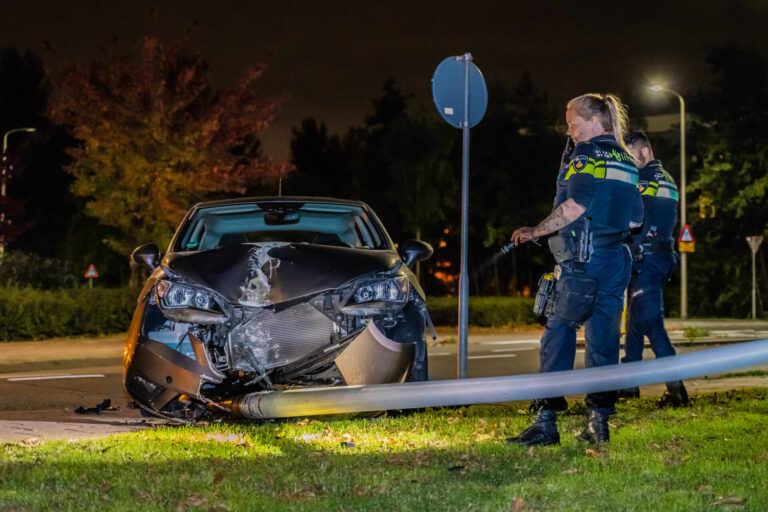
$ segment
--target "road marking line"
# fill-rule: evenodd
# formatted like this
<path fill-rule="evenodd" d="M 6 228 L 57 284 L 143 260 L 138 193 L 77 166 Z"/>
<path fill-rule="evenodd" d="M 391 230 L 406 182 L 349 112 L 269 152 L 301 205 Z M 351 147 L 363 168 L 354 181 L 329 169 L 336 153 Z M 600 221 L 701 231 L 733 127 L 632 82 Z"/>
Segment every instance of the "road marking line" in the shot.
<path fill-rule="evenodd" d="M 515 348 L 495 349 L 491 349 L 491 352 L 497 353 L 498 352 L 507 352 L 524 351 L 528 351 L 536 349 L 534 348 L 536 347 L 532 347 L 530 348 Z"/>
<path fill-rule="evenodd" d="M 489 345 L 497 345 L 520 344 L 529 344 L 534 343 L 538 344 L 541 340 L 537 338 L 537 339 L 512 340 L 504 341 L 494 341 L 490 342 L 480 343 L 478 344 Z"/>
<path fill-rule="evenodd" d="M 516 354 L 496 354 L 494 355 L 488 355 L 470 356 L 466 359 L 484 359 L 499 358 L 503 358 L 516 357 Z"/>
<path fill-rule="evenodd" d="M 26 381 L 43 380 L 66 379 L 89 378 L 103 378 L 106 376 L 102 374 L 86 374 L 84 375 L 61 375 L 47 376 L 25 377 L 7 378 L 8 381 Z"/>

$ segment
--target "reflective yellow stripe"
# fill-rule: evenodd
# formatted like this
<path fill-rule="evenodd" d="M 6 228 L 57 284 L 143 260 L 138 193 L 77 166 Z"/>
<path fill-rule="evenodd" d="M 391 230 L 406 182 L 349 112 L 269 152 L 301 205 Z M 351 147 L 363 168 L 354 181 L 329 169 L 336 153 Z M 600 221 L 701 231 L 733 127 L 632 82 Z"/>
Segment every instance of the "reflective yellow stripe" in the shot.
<path fill-rule="evenodd" d="M 592 158 L 589 158 L 587 164 L 580 170 L 575 169 L 572 162 L 569 165 L 568 171 L 564 180 L 568 180 L 573 174 L 584 173 L 591 175 L 596 178 L 605 178 L 606 175 L 605 160 L 596 161 Z"/>
<path fill-rule="evenodd" d="M 657 195 L 658 187 L 658 183 L 654 182 L 649 182 L 647 187 L 645 189 L 641 189 L 641 194 L 645 196 L 652 196 L 652 197 Z"/>

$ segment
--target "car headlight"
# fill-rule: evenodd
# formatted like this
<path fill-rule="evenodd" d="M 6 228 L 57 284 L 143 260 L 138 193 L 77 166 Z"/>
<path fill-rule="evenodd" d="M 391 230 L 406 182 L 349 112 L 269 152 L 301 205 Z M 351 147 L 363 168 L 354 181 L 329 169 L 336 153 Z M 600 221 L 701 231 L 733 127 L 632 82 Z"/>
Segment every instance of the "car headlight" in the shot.
<path fill-rule="evenodd" d="M 162 280 L 158 280 L 156 287 L 157 296 L 161 305 L 165 308 L 193 308 L 210 311 L 219 311 L 212 294 L 202 289 Z"/>
<path fill-rule="evenodd" d="M 354 302 L 358 304 L 373 302 L 382 302 L 403 303 L 407 301 L 409 289 L 409 283 L 406 276 L 399 276 L 378 281 L 366 283 L 357 287 L 354 293 Z"/>

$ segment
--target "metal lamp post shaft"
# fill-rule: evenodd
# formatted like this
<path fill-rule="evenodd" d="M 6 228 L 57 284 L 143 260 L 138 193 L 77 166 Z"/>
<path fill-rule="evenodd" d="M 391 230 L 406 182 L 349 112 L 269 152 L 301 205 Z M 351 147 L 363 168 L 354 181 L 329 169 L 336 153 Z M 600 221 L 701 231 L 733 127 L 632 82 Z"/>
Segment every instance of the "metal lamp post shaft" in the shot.
<path fill-rule="evenodd" d="M 680 164 L 680 208 L 681 230 L 687 223 L 686 173 L 686 163 L 685 128 L 686 124 L 685 113 L 685 103 L 683 98 L 678 92 L 670 91 L 678 98 L 680 105 L 680 145 L 681 149 Z M 685 321 L 688 317 L 688 298 L 687 267 L 687 253 L 683 252 L 681 255 L 681 319 Z"/>
<path fill-rule="evenodd" d="M 11 134 L 19 132 L 32 132 L 36 131 L 36 128 L 26 127 L 21 128 L 17 128 L 7 131 L 3 136 L 2 159 L 2 167 L 0 171 L 0 208 L 3 208 L 0 212 L 0 230 L 5 225 L 7 221 L 5 209 L 6 187 L 8 178 L 7 157 L 8 138 Z M 0 236 L 0 259 L 3 256 L 5 248 L 5 240 Z"/>

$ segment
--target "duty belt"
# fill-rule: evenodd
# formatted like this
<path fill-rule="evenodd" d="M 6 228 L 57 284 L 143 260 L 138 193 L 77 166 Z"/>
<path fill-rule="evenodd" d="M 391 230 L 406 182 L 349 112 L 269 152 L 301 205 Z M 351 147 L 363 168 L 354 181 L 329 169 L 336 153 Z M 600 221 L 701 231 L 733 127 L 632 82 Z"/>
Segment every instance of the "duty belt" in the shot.
<path fill-rule="evenodd" d="M 558 263 L 574 260 L 583 262 L 588 260 L 589 256 L 594 249 L 618 245 L 626 241 L 629 232 L 600 235 L 590 237 L 589 248 L 587 258 L 580 260 L 577 239 L 571 236 L 564 236 L 559 234 L 549 238 L 548 243 L 550 249 L 555 258 Z"/>
<path fill-rule="evenodd" d="M 664 240 L 660 240 L 655 238 L 650 239 L 646 239 L 641 245 L 645 246 L 644 247 L 644 252 L 669 252 L 673 251 L 674 247 L 674 241 L 669 239 Z"/>
<path fill-rule="evenodd" d="M 602 235 L 597 235 L 593 236 L 592 241 L 592 248 L 600 248 L 619 244 L 626 241 L 629 235 L 629 232 L 621 232 L 617 233 Z"/>

